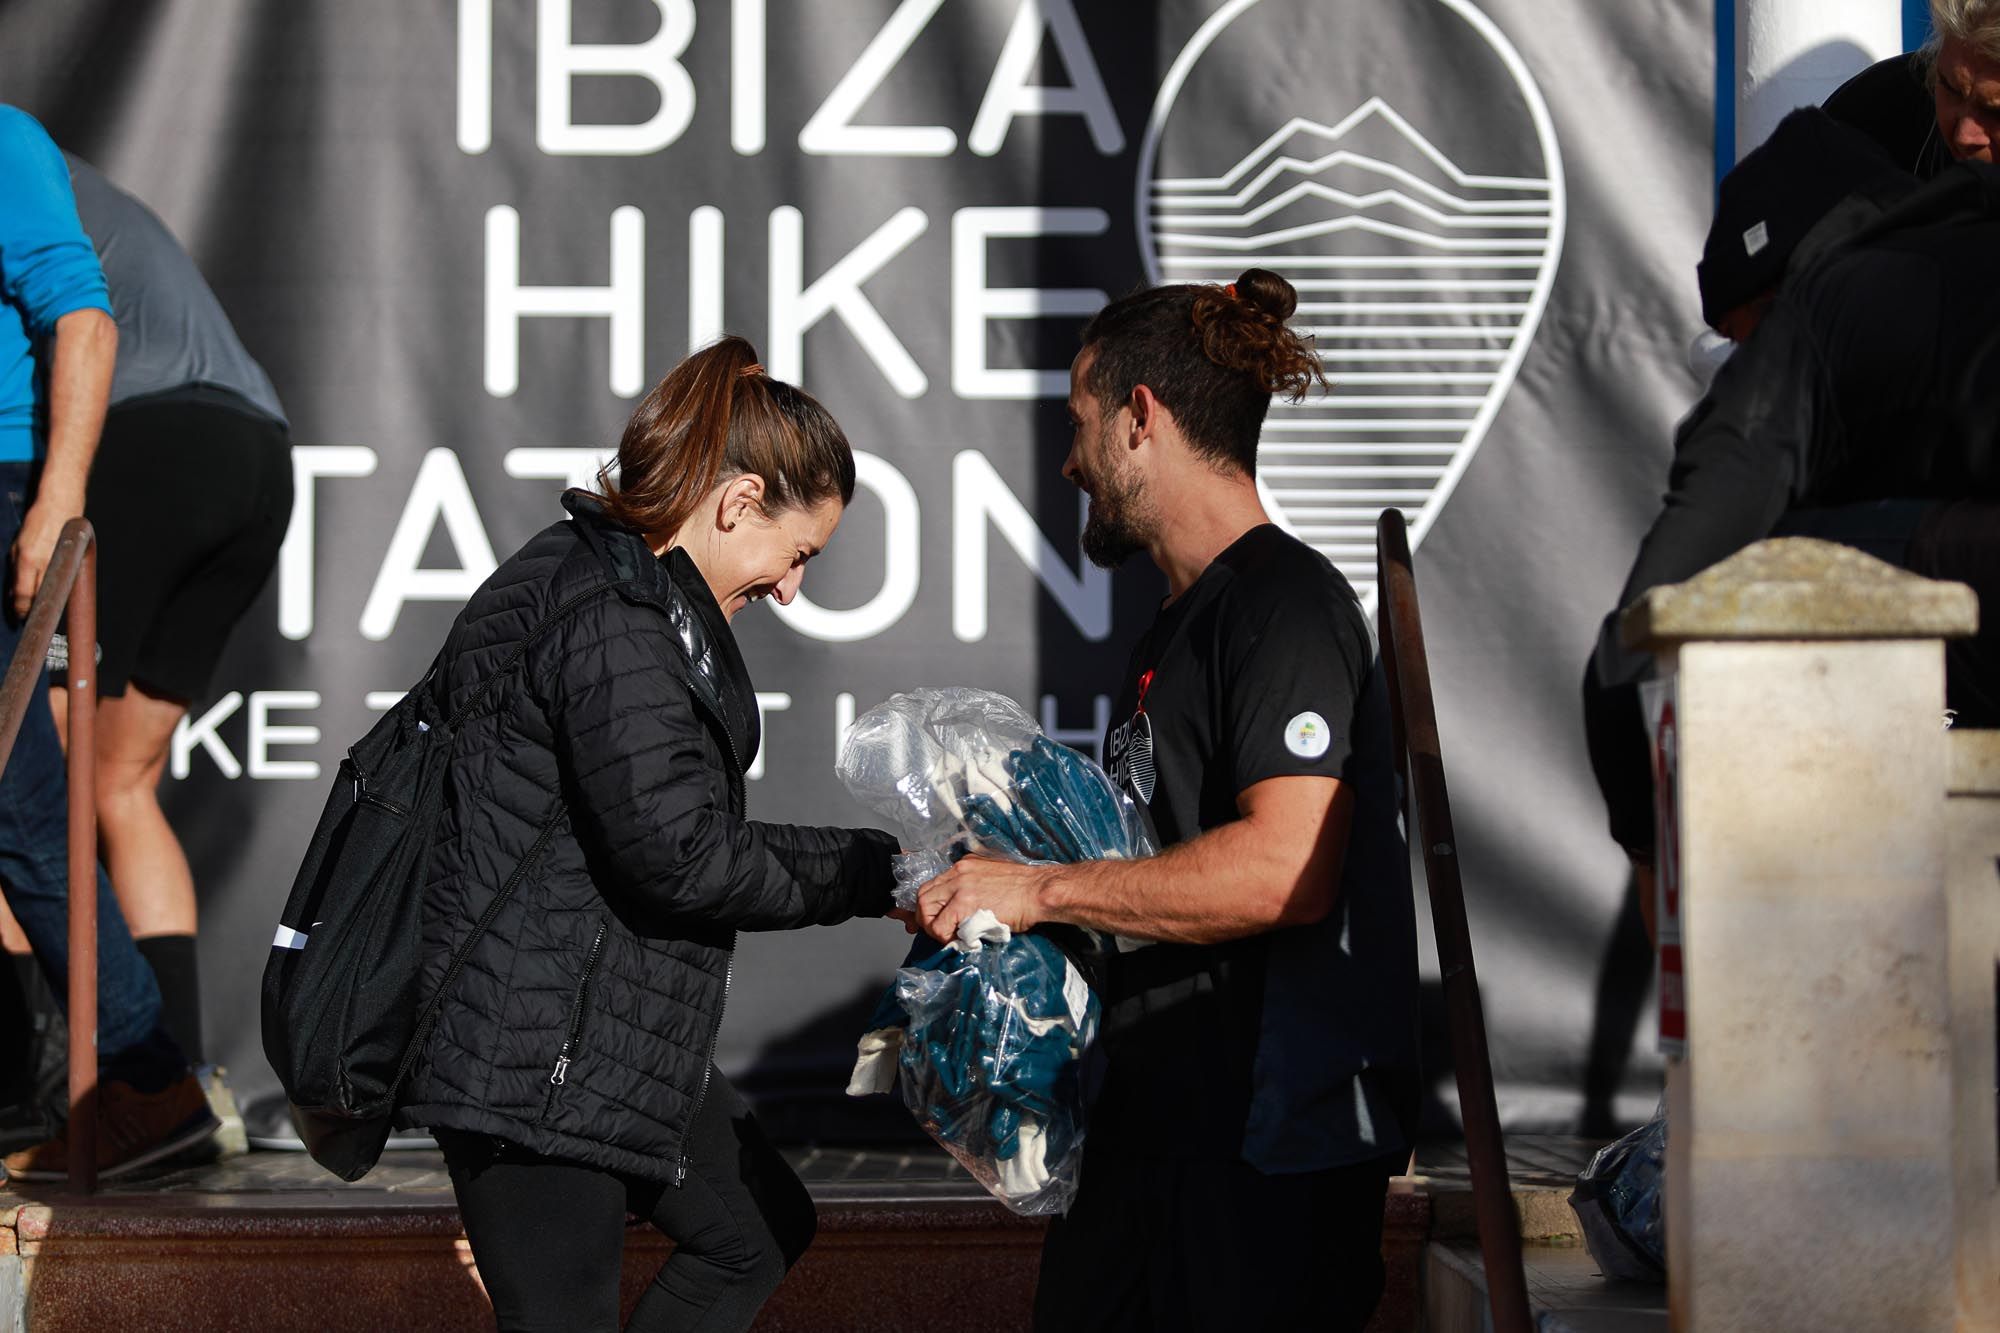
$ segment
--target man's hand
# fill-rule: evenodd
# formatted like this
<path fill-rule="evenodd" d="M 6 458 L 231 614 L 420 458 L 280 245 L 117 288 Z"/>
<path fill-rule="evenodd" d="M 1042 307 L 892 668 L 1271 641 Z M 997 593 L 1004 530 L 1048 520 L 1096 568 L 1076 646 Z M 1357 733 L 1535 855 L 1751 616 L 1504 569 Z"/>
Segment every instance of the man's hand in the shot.
<path fill-rule="evenodd" d="M 13 610 L 17 618 L 25 617 L 45 575 L 63 527 L 68 520 L 82 515 L 84 507 L 82 495 L 52 494 L 46 484 L 38 491 L 35 501 L 28 507 L 10 553 L 12 571 L 10 593 Z"/>
<path fill-rule="evenodd" d="M 953 943 L 960 923 L 982 908 L 990 910 L 1000 921 L 1018 934 L 1045 920 L 1041 894 L 1060 868 L 1048 865 L 1028 865 L 970 855 L 920 888 L 917 916 L 926 931 L 942 943 Z"/>

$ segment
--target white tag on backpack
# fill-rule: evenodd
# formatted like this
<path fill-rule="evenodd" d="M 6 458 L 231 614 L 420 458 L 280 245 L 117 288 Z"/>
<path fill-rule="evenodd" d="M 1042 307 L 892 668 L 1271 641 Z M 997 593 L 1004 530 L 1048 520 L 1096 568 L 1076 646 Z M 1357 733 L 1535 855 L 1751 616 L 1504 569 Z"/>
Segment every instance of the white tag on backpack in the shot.
<path fill-rule="evenodd" d="M 1743 232 L 1743 242 L 1747 256 L 1755 256 L 1768 245 L 1769 239 L 1767 223 L 1761 220 Z"/>

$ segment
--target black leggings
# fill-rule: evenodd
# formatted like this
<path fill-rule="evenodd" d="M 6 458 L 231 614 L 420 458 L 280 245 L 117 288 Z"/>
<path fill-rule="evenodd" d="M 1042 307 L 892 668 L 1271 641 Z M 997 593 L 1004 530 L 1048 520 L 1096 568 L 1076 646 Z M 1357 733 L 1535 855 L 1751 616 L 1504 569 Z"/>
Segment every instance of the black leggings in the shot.
<path fill-rule="evenodd" d="M 626 1213 L 646 1218 L 675 1242 L 674 1250 L 640 1300 L 627 1327 L 634 1330 L 740 1330 L 749 1328 L 758 1311 L 814 1237 L 817 1213 L 802 1182 L 765 1138 L 740 1096 L 719 1073 L 712 1073 L 707 1097 L 690 1134 L 687 1178 L 678 1188 L 539 1156 L 482 1135 L 437 1130 L 469 1240 L 502 1333 L 619 1329 L 619 1291 Z"/>

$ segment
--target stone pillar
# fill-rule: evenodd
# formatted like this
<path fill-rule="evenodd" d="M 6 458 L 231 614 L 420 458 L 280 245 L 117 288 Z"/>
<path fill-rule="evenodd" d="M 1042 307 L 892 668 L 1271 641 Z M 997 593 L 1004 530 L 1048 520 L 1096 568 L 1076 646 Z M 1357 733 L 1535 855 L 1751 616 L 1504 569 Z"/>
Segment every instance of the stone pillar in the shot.
<path fill-rule="evenodd" d="M 1668 1293 L 1674 1328 L 1709 1333 L 1804 1329 L 1827 1333 L 1950 1329 L 1953 1309 L 1951 1050 L 1947 974 L 1942 637 L 1972 630 L 1978 606 L 1969 588 L 1919 579 L 1843 546 L 1797 538 L 1756 544 L 1686 583 L 1653 590 L 1624 616 L 1625 641 L 1658 654 L 1675 744 L 1664 825 L 1679 832 L 1661 848 L 1662 893 L 1678 888 L 1678 920 L 1662 919 L 1662 940 L 1678 932 L 1685 983 L 1685 1048 L 1668 1059 Z"/>
<path fill-rule="evenodd" d="M 1959 1333 L 2000 1333 L 2000 1102 L 1996 1102 L 1996 1006 L 2000 1006 L 2000 731 L 1951 732 L 1948 742 L 1948 900 L 1954 1124 L 1957 1323 Z"/>

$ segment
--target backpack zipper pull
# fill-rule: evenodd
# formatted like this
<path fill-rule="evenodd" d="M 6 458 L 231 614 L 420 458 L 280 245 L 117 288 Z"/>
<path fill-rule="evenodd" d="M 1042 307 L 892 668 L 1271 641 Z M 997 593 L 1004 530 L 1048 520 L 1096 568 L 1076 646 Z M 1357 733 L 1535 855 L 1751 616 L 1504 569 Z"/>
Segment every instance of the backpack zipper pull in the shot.
<path fill-rule="evenodd" d="M 566 1071 L 571 1062 L 567 1055 L 560 1055 L 557 1061 L 549 1081 L 553 1085 L 562 1086 L 566 1081 Z"/>

